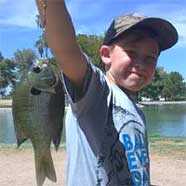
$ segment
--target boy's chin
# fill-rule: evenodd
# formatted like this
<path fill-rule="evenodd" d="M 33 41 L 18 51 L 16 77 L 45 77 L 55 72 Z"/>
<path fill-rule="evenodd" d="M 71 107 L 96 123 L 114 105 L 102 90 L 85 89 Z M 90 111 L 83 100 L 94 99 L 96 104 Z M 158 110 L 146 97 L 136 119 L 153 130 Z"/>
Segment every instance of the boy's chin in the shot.
<path fill-rule="evenodd" d="M 125 92 L 125 93 L 132 94 L 133 94 L 141 90 L 141 88 L 137 89 L 139 88 L 133 88 L 129 87 L 131 88 L 127 87 L 123 87 L 119 86 L 121 90 Z"/>
<path fill-rule="evenodd" d="M 129 86 L 123 85 L 118 86 L 123 90 L 126 90 L 130 92 L 137 92 L 144 88 L 146 85 L 131 85 Z"/>

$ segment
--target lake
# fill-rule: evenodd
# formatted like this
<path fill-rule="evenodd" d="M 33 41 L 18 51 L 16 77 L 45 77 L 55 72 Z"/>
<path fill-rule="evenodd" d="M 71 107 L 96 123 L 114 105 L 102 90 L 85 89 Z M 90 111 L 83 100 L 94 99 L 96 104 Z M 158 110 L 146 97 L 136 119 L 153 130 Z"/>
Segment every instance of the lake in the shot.
<path fill-rule="evenodd" d="M 165 104 L 163 105 L 150 105 L 146 106 L 142 109 L 144 112 L 146 117 L 147 123 L 148 133 L 151 135 L 158 134 L 156 135 L 165 136 L 182 137 L 186 137 L 186 104 Z"/>
<path fill-rule="evenodd" d="M 148 132 L 151 135 L 158 134 L 156 135 L 167 136 L 173 136 L 186 137 L 186 104 L 169 104 L 165 105 L 149 105 L 142 108 L 146 116 Z M 0 108 L 0 143 L 5 143 L 7 144 L 16 143 L 15 135 L 14 131 L 12 115 L 11 108 Z"/>
<path fill-rule="evenodd" d="M 10 144 L 12 143 L 16 143 L 16 140 L 14 130 L 12 114 L 12 109 L 10 108 L 0 108 L 0 143 L 6 143 Z"/>

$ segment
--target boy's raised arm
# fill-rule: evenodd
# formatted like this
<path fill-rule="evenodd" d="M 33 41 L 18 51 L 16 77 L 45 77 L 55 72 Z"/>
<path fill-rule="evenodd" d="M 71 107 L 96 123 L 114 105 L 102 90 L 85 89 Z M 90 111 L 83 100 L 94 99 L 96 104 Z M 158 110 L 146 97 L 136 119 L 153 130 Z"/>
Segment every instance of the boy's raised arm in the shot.
<path fill-rule="evenodd" d="M 81 84 L 83 80 L 86 73 L 87 65 L 85 57 L 81 51 L 77 43 L 74 28 L 64 0 L 36 0 L 36 2 L 42 22 L 46 21 L 45 30 L 46 28 L 46 37 L 48 44 L 52 51 L 60 67 L 63 71 L 66 76 L 73 82 L 75 86 L 79 87 Z M 45 6 L 45 1 L 46 3 L 46 9 L 44 8 Z M 45 15 L 46 12 L 46 17 Z"/>

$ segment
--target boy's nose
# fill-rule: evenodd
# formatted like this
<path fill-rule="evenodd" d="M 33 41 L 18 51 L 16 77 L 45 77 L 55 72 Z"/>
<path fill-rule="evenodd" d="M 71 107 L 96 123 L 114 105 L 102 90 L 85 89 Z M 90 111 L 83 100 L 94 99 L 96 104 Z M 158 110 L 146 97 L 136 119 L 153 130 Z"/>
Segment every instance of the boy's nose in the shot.
<path fill-rule="evenodd" d="M 134 66 L 139 69 L 144 69 L 146 65 L 145 60 L 141 59 L 136 59 L 138 60 L 135 60 Z"/>

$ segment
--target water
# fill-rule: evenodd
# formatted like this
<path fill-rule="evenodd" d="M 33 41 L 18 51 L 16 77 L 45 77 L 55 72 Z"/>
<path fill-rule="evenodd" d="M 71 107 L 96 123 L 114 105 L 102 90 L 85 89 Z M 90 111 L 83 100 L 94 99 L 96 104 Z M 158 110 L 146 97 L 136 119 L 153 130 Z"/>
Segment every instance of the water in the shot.
<path fill-rule="evenodd" d="M 16 141 L 14 129 L 13 125 L 12 110 L 11 108 L 0 108 L 0 143 L 9 143 L 7 144 L 15 143 Z"/>
<path fill-rule="evenodd" d="M 186 104 L 168 104 L 166 105 L 154 105 L 146 106 L 142 109 L 144 112 L 146 117 L 147 123 L 148 132 L 150 135 L 157 134 L 161 136 L 171 136 L 178 137 L 176 136 L 182 137 L 186 137 Z"/>
<path fill-rule="evenodd" d="M 186 137 L 186 104 L 173 104 L 171 105 L 156 105 L 144 106 L 143 110 L 146 116 L 147 121 L 147 125 L 148 131 L 150 135 L 157 134 L 161 135 L 162 136 L 177 136 Z M 16 140 L 14 131 L 12 115 L 12 111 L 9 107 L 9 109 L 4 109 L 0 108 L 0 143 L 8 143 L 6 144 L 16 143 Z"/>

